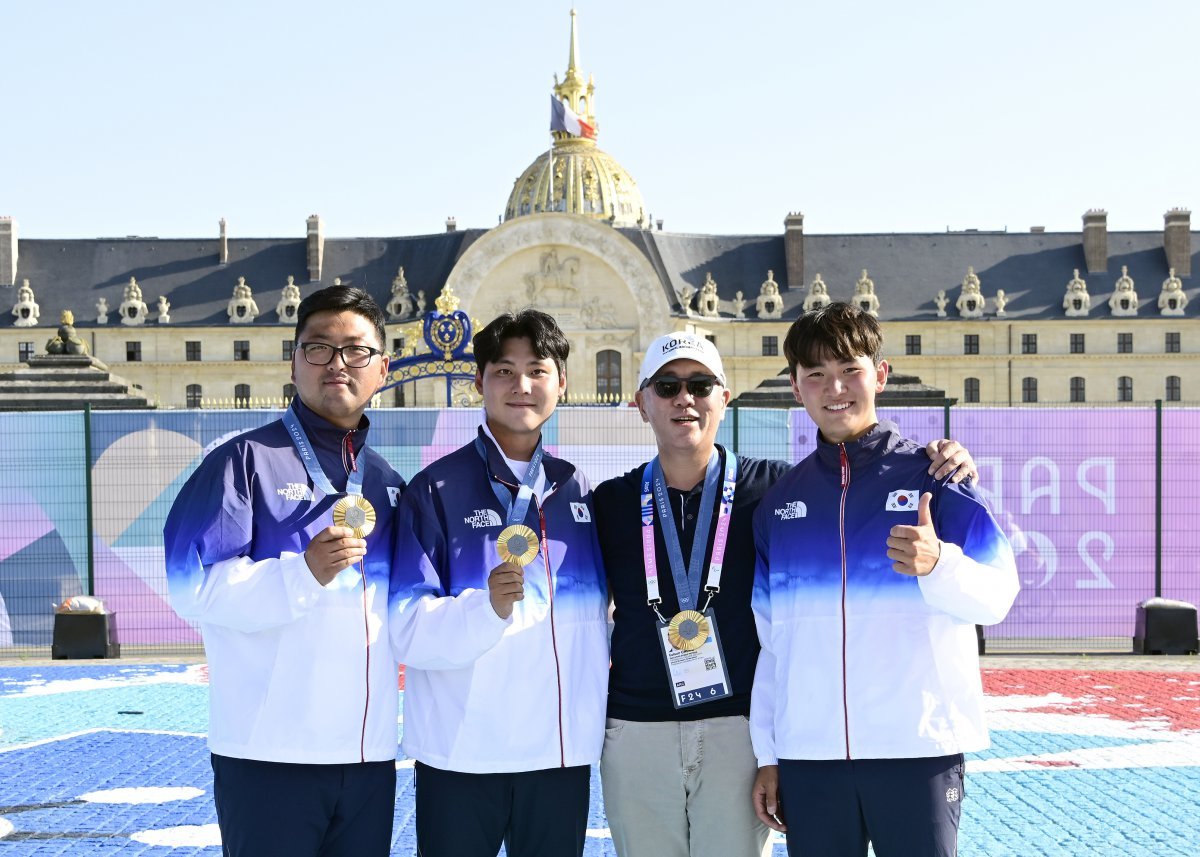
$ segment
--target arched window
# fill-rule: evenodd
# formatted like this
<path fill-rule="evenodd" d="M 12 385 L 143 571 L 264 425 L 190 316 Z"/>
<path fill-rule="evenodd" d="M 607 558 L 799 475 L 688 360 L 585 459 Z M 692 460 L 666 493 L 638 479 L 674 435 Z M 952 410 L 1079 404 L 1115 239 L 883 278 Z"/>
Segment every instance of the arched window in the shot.
<path fill-rule="evenodd" d="M 1181 376 L 1168 376 L 1166 379 L 1166 401 L 1182 401 L 1181 390 Z"/>
<path fill-rule="evenodd" d="M 1133 402 L 1133 379 L 1129 376 L 1120 376 L 1118 379 L 1118 388 L 1117 393 L 1119 402 Z"/>
<path fill-rule="evenodd" d="M 978 403 L 980 400 L 980 382 L 979 378 L 969 377 L 964 380 L 964 402 L 969 403 Z"/>
<path fill-rule="evenodd" d="M 621 362 L 621 354 L 614 350 L 603 350 L 596 355 L 596 391 L 602 401 L 617 402 L 622 401 Z"/>
<path fill-rule="evenodd" d="M 1084 377 L 1071 377 L 1069 383 L 1069 401 L 1075 403 L 1081 403 L 1086 401 L 1086 385 Z"/>
<path fill-rule="evenodd" d="M 1038 386 L 1036 377 L 1026 377 L 1022 379 L 1022 403 L 1036 403 L 1038 400 Z"/>
<path fill-rule="evenodd" d="M 393 388 L 394 392 L 394 407 L 398 408 L 402 408 L 406 406 L 406 399 L 405 392 L 406 384 L 399 384 Z"/>
<path fill-rule="evenodd" d="M 191 408 L 200 408 L 202 400 L 202 386 L 198 384 L 189 384 L 186 388 L 186 407 Z"/>
<path fill-rule="evenodd" d="M 250 408 L 250 385 L 246 384 L 239 384 L 235 386 L 234 395 L 234 408 Z"/>

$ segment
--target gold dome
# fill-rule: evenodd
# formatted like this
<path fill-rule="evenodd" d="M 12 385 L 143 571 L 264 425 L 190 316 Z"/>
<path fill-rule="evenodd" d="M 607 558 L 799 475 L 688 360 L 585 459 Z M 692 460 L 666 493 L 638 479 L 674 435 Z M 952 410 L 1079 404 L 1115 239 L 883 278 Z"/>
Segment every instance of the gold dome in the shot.
<path fill-rule="evenodd" d="M 506 221 L 524 215 L 546 212 L 566 212 L 609 222 L 618 227 L 643 227 L 648 225 L 643 199 L 635 181 L 614 158 L 598 148 L 593 140 L 582 138 L 555 139 L 551 153 L 545 151 L 526 169 L 516 181 L 507 203 L 504 217 Z"/>
<path fill-rule="evenodd" d="M 615 159 L 597 147 L 594 138 L 579 137 L 557 130 L 552 132 L 553 142 L 551 151 L 542 153 L 516 180 L 505 208 L 504 221 L 521 216 L 546 212 L 570 213 L 608 222 L 617 227 L 650 227 L 644 202 L 635 181 Z M 577 65 L 578 46 L 575 21 L 576 13 L 572 9 L 569 61 L 563 80 L 559 82 L 556 75 L 552 96 L 579 116 L 594 132 L 599 129 L 594 112 L 594 82 L 590 79 L 585 83 Z"/>

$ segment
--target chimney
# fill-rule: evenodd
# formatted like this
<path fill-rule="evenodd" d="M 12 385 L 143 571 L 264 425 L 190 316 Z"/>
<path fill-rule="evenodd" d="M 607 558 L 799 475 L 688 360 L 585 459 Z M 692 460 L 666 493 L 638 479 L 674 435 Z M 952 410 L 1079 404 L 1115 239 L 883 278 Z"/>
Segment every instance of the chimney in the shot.
<path fill-rule="evenodd" d="M 323 223 L 319 215 L 313 214 L 307 220 L 307 259 L 310 282 L 320 282 L 322 275 L 324 238 L 323 233 Z"/>
<path fill-rule="evenodd" d="M 18 231 L 16 221 L 10 217 L 0 217 L 0 286 L 15 286 L 18 260 Z"/>
<path fill-rule="evenodd" d="M 222 217 L 219 222 L 219 264 L 225 266 L 228 262 L 227 221 Z"/>
<path fill-rule="evenodd" d="M 446 220 L 445 225 L 446 233 L 455 232 L 457 228 L 456 223 L 456 218 L 452 216 L 448 216 Z"/>
<path fill-rule="evenodd" d="M 805 280 L 804 265 L 803 224 L 804 217 L 802 213 L 792 212 L 785 217 L 785 228 L 784 245 L 786 265 L 786 288 L 799 290 L 803 289 Z"/>
<path fill-rule="evenodd" d="M 1102 209 L 1090 209 L 1083 216 L 1083 244 L 1088 274 L 1103 273 L 1107 271 L 1108 244 L 1107 239 L 1107 212 Z"/>
<path fill-rule="evenodd" d="M 1176 275 L 1182 277 L 1191 277 L 1191 263 L 1190 210 L 1174 208 L 1164 214 L 1164 247 L 1169 268 L 1174 268 Z"/>

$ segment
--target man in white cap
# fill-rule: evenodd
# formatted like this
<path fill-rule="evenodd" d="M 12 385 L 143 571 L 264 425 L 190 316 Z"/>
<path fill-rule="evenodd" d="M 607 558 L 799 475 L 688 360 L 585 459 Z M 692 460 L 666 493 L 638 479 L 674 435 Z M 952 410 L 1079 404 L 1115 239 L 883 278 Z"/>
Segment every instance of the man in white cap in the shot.
<path fill-rule="evenodd" d="M 711 342 L 696 333 L 680 332 L 659 337 L 650 346 L 641 365 L 635 399 L 641 415 L 654 431 L 658 452 L 655 459 L 596 487 L 595 500 L 597 526 L 615 610 L 605 739 L 601 767 L 606 813 L 619 857 L 753 857 L 769 851 L 769 831 L 755 815 L 750 796 L 758 768 L 749 737 L 750 692 L 759 646 L 750 604 L 755 560 L 752 515 L 766 489 L 791 466 L 786 462 L 734 456 L 714 442 L 730 397 L 720 353 Z M 957 469 L 960 477 L 974 471 L 969 455 L 955 442 L 934 442 L 929 450 L 942 449 L 929 469 L 940 477 Z"/>

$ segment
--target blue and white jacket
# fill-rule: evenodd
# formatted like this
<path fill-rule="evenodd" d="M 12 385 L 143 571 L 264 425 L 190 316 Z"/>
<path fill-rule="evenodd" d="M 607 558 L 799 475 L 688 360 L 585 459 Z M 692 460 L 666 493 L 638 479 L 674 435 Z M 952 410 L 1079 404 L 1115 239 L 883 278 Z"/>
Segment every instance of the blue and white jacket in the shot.
<path fill-rule="evenodd" d="M 979 750 L 989 747 L 974 625 L 1001 622 L 1016 597 L 1018 583 L 1012 550 L 983 500 L 971 486 L 934 481 L 923 448 L 900 435 L 897 425 L 884 421 L 853 443 L 832 444 L 819 440 L 818 449 L 781 478 L 764 497 L 755 515 L 756 574 L 752 602 L 761 645 L 752 694 L 751 735 L 760 767 L 785 759 L 810 760 L 932 757 Z M 916 525 L 918 499 L 923 492 L 931 492 L 934 526 L 943 544 L 938 562 L 927 576 L 915 577 L 893 571 L 885 543 L 894 524 Z"/>
<path fill-rule="evenodd" d="M 332 507 L 339 495 L 327 496 L 314 486 L 281 420 L 235 437 L 209 453 L 179 492 L 163 529 L 170 602 L 180 616 L 200 625 L 210 672 L 209 746 L 213 753 L 239 758 L 279 762 L 327 764 L 393 760 L 397 754 L 398 668 L 388 641 L 386 605 L 394 538 L 394 514 L 404 480 L 366 444 L 368 421 L 350 433 L 332 425 L 296 401 L 295 410 L 333 487 L 343 491 L 347 480 L 345 445 L 350 443 L 363 476 L 363 493 L 377 513 L 376 527 L 368 537 L 364 579 L 357 567 L 347 569 L 323 588 L 311 574 L 303 553 L 312 537 L 332 523 Z"/>
<path fill-rule="evenodd" d="M 490 484 L 496 479 L 514 492 L 519 484 L 491 437 L 480 428 L 488 459 L 485 463 L 473 442 L 437 461 L 415 476 L 405 494 L 400 515 L 390 625 L 397 656 L 406 665 L 402 749 L 407 756 L 440 769 L 471 773 L 514 772 L 591 764 L 599 760 L 603 739 L 608 668 L 606 584 L 592 515 L 591 486 L 572 464 L 547 454 L 542 459 L 543 474 L 523 522 L 537 533 L 543 548 L 525 571 L 524 599 L 516 602 L 509 620 L 499 618 L 490 604 L 487 580 L 499 560 L 495 543 L 504 526 L 504 512 Z"/>

